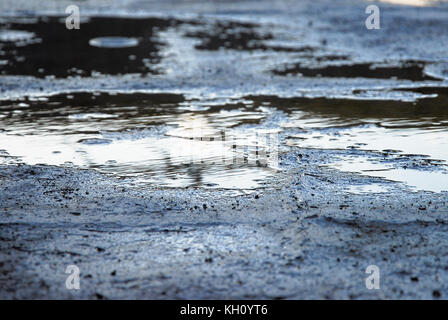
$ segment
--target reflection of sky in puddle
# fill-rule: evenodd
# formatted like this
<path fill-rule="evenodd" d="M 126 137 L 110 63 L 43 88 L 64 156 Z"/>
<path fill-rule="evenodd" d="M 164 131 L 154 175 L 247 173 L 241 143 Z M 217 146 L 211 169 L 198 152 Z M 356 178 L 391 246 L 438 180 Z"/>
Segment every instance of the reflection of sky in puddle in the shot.
<path fill-rule="evenodd" d="M 417 190 L 425 190 L 438 192 L 448 190 L 448 176 L 439 171 L 394 168 L 392 164 L 401 161 L 414 162 L 412 155 L 416 156 L 414 161 L 421 162 L 422 158 L 430 160 L 435 163 L 447 164 L 448 160 L 448 122 L 445 106 L 446 97 L 442 94 L 438 100 L 426 99 L 415 105 L 390 102 L 377 103 L 371 102 L 334 102 L 332 107 L 332 101 L 328 100 L 324 103 L 316 103 L 310 106 L 302 104 L 294 107 L 287 120 L 280 125 L 291 132 L 286 140 L 286 145 L 306 148 L 327 149 L 355 149 L 369 151 L 380 151 L 390 155 L 388 162 L 378 163 L 374 162 L 375 157 L 351 157 L 343 158 L 330 165 L 344 171 L 357 172 L 368 175 L 405 183 Z M 422 166 L 429 166 L 428 162 Z"/>
<path fill-rule="evenodd" d="M 383 193 L 388 192 L 388 188 L 383 185 L 377 184 L 369 184 L 365 185 L 357 185 L 349 186 L 346 190 L 350 193 L 356 194 L 375 193 Z"/>
<path fill-rule="evenodd" d="M 117 140 L 113 141 L 97 139 L 98 143 L 85 144 L 77 142 L 77 138 L 72 136 L 37 136 L 29 135 L 21 136 L 0 134 L 1 147 L 7 150 L 10 155 L 20 156 L 22 161 L 29 164 L 39 164 L 62 165 L 70 162 L 77 166 L 84 168 L 95 168 L 102 172 L 137 177 L 142 181 L 154 183 L 160 186 L 183 187 L 192 185 L 210 187 L 250 189 L 258 187 L 260 183 L 274 172 L 272 169 L 259 167 L 253 162 L 249 164 L 234 164 L 234 159 L 238 156 L 228 143 L 220 141 L 200 141 L 174 137 L 151 137 L 132 140 Z M 239 138 L 238 144 L 244 143 Z"/>
<path fill-rule="evenodd" d="M 418 191 L 422 190 L 435 192 L 448 191 L 448 175 L 446 171 L 424 171 L 413 169 L 394 168 L 391 164 L 379 163 L 367 157 L 351 156 L 345 156 L 339 158 L 337 162 L 332 163 L 328 166 L 334 167 L 342 171 L 353 172 L 368 176 L 378 177 L 397 182 L 404 182 L 413 189 Z"/>
<path fill-rule="evenodd" d="M 276 170 L 276 154 L 270 152 L 268 159 L 263 153 L 277 150 L 277 134 L 282 129 L 288 134 L 284 142 L 289 146 L 323 149 L 351 149 L 386 151 L 383 163 L 374 162 L 378 155 L 342 158 L 331 166 L 339 169 L 406 183 L 417 190 L 443 191 L 448 189 L 447 175 L 431 169 L 431 161 L 439 160 L 443 163 L 448 161 L 448 115 L 445 108 L 443 91 L 438 100 L 428 99 L 415 105 L 393 102 L 370 102 L 313 99 L 270 101 L 265 96 L 260 104 L 255 101 L 223 99 L 188 102 L 182 95 L 166 94 L 111 94 L 86 92 L 0 103 L 0 147 L 13 156 L 19 156 L 24 163 L 62 165 L 68 162 L 83 168 L 94 168 L 102 172 L 126 176 L 136 176 L 142 182 L 171 187 L 200 186 L 214 188 L 252 189 L 261 185 Z M 371 186 L 350 190 L 350 192 L 384 192 Z M 269 161 L 267 167 L 256 161 L 263 157 Z M 16 161 L 8 156 L 3 161 Z M 397 164 L 402 168 L 408 162 L 407 169 L 397 168 Z M 418 166 L 428 170 L 417 170 Z M 283 112 L 274 112 L 276 108 Z M 414 160 L 420 163 L 414 166 Z"/>
<path fill-rule="evenodd" d="M 83 168 L 94 168 L 102 172 L 135 177 L 142 183 L 150 183 L 160 186 L 175 187 L 198 186 L 212 188 L 251 189 L 259 187 L 275 170 L 273 153 L 267 166 L 262 159 L 264 151 L 270 151 L 266 144 L 275 145 L 270 142 L 266 131 L 253 129 L 237 130 L 232 128 L 248 121 L 257 121 L 264 117 L 261 113 L 238 110 L 218 110 L 213 113 L 203 113 L 184 112 L 176 115 L 174 106 L 172 112 L 165 110 L 166 116 L 147 107 L 114 106 L 101 106 L 105 112 L 96 112 L 95 107 L 90 111 L 76 112 L 71 108 L 68 115 L 63 115 L 66 109 L 45 111 L 28 109 L 27 113 L 37 113 L 32 122 L 16 119 L 9 114 L 7 120 L 11 125 L 6 125 L 8 132 L 0 132 L 0 149 L 6 150 L 11 156 L 20 157 L 20 161 L 29 164 L 72 165 Z M 14 163 L 17 159 L 6 157 L 3 162 Z M 135 130 L 131 129 L 133 123 L 139 123 L 139 129 Z M 140 126 L 148 122 L 146 130 Z M 115 131 L 121 128 L 125 131 Z M 166 129 L 157 131 L 161 127 Z"/>
<path fill-rule="evenodd" d="M 427 155 L 434 159 L 448 161 L 448 135 L 446 130 L 419 130 L 414 128 L 410 129 L 388 129 L 372 125 L 334 131 L 312 131 L 301 134 L 293 135 L 287 144 L 310 148 L 339 149 L 344 149 L 351 147 L 363 150 L 394 150 L 399 151 L 404 154 L 410 154 Z"/>

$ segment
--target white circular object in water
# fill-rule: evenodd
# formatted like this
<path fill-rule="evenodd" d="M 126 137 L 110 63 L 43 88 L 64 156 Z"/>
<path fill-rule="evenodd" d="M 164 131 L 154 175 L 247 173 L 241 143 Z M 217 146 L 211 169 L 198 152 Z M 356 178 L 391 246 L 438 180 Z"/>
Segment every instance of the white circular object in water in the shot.
<path fill-rule="evenodd" d="M 138 39 L 134 38 L 122 37 L 101 37 L 97 38 L 94 38 L 89 41 L 90 46 L 105 48 L 122 48 L 133 47 L 138 45 Z"/>

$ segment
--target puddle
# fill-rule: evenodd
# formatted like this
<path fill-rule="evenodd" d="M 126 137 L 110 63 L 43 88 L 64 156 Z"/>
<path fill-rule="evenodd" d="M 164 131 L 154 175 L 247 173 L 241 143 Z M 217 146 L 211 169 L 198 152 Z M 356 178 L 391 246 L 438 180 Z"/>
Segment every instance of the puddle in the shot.
<path fill-rule="evenodd" d="M 211 188 L 252 189 L 260 187 L 276 170 L 276 147 L 275 133 L 253 128 L 237 129 L 241 125 L 260 122 L 265 116 L 260 111 L 239 109 L 238 105 L 216 105 L 205 111 L 186 111 L 182 108 L 186 103 L 181 95 L 157 94 L 135 94 L 76 93 L 69 95 L 50 96 L 46 101 L 4 102 L 0 105 L 1 126 L 7 130 L 0 133 L 0 149 L 4 149 L 9 155 L 3 162 L 12 163 L 19 161 L 30 164 L 68 165 L 83 168 L 93 168 L 103 172 L 125 177 L 130 176 L 138 178 L 139 183 L 146 183 L 166 187 L 182 187 L 193 186 Z M 19 104 L 26 112 L 16 113 Z"/>
<path fill-rule="evenodd" d="M 425 190 L 437 192 L 448 191 L 448 175 L 442 172 L 448 162 L 448 111 L 446 107 L 448 99 L 447 88 L 427 88 L 415 90 L 435 94 L 435 98 L 419 100 L 415 103 L 391 101 L 324 99 L 307 99 L 303 98 L 285 99 L 274 97 L 245 97 L 254 102 L 254 106 L 261 105 L 268 105 L 281 110 L 287 114 L 286 119 L 279 124 L 288 133 L 285 141 L 286 145 L 305 148 L 373 151 L 382 156 L 382 162 L 374 163 L 375 156 L 363 158 L 355 157 L 342 158 L 330 165 L 344 171 L 357 172 L 368 175 L 405 183 L 417 190 Z"/>
<path fill-rule="evenodd" d="M 396 168 L 390 163 L 379 162 L 367 157 L 357 156 L 345 156 L 340 158 L 335 162 L 329 165 L 342 171 L 351 172 L 355 172 L 363 175 L 382 178 L 393 181 L 404 183 L 416 191 L 428 191 L 437 192 L 448 191 L 448 172 L 444 171 L 425 171 L 413 169 Z"/>
<path fill-rule="evenodd" d="M 194 186 L 224 188 L 257 188 L 275 172 L 275 151 L 269 143 L 279 130 L 285 137 L 284 143 L 289 147 L 373 151 L 372 158 L 358 163 L 361 172 L 381 172 L 381 177 L 403 182 L 422 190 L 445 190 L 444 176 L 440 176 L 442 165 L 448 162 L 448 89 L 435 87 L 405 88 L 403 83 L 410 85 L 408 81 L 393 82 L 389 79 L 414 81 L 412 85 L 427 85 L 416 81 L 438 80 L 437 75 L 444 75 L 444 65 L 428 73 L 428 68 L 438 64 L 420 56 L 400 55 L 393 58 L 383 57 L 383 63 L 354 63 L 351 59 L 369 60 L 341 47 L 336 51 L 330 39 L 315 37 L 312 32 L 319 32 L 311 21 L 303 21 L 303 26 L 292 29 L 294 23 L 273 24 L 254 18 L 229 21 L 221 17 L 204 16 L 190 21 L 171 18 L 135 18 L 91 17 L 82 21 L 81 31 L 67 30 L 61 17 L 6 18 L 0 21 L 0 74 L 5 75 L 30 75 L 37 78 L 5 77 L 6 84 L 2 87 L 3 97 L 22 96 L 32 80 L 32 93 L 41 86 L 43 96 L 48 85 L 57 92 L 77 90 L 102 90 L 106 87 L 122 92 L 151 89 L 185 94 L 163 94 L 79 92 L 0 102 L 0 148 L 9 154 L 1 156 L 10 163 L 17 155 L 23 162 L 79 166 L 122 176 L 137 176 L 142 183 L 152 183 L 162 186 Z M 249 96 L 254 93 L 314 96 L 318 97 L 345 96 L 353 99 L 298 98 L 281 98 L 265 95 Z M 371 161 L 383 153 L 382 171 L 368 171 Z M 99 75 L 137 74 L 143 77 L 126 77 L 130 82 L 119 77 L 105 77 L 100 80 L 90 76 Z M 273 72 L 279 75 L 300 74 L 311 79 L 296 77 L 276 77 L 273 83 L 271 70 L 277 66 Z M 352 159 L 349 167 L 339 166 L 341 170 L 354 170 Z M 67 79 L 48 82 L 47 76 Z M 318 78 L 339 77 L 336 82 Z M 91 77 L 86 81 L 75 81 L 77 77 Z"/>
<path fill-rule="evenodd" d="M 429 156 L 433 160 L 437 160 L 448 161 L 448 135 L 447 128 L 430 130 L 423 132 L 417 129 L 392 129 L 384 128 L 374 125 L 368 125 L 366 126 L 357 126 L 352 128 L 335 131 L 334 130 L 314 132 L 314 131 L 304 133 L 290 136 L 288 140 L 288 145 L 296 145 L 301 147 L 312 148 L 337 149 L 352 149 L 382 151 L 386 154 L 417 155 Z"/>
<path fill-rule="evenodd" d="M 445 106 L 447 90 L 434 88 L 425 91 L 435 92 L 436 98 L 420 100 L 416 103 L 384 101 L 325 99 L 282 99 L 268 96 L 248 97 L 241 99 L 213 99 L 205 101 L 187 100 L 179 94 L 109 93 L 85 92 L 0 102 L 0 148 L 9 154 L 2 159 L 10 163 L 18 160 L 31 164 L 72 165 L 84 168 L 94 168 L 102 172 L 123 176 L 138 177 L 139 182 L 168 187 L 198 186 L 212 188 L 251 189 L 259 187 L 277 171 L 279 131 L 283 131 L 285 145 L 290 147 L 349 150 L 347 156 L 327 165 L 338 169 L 405 183 L 414 189 L 438 192 L 448 190 L 448 180 L 444 168 L 448 161 L 448 111 Z M 355 187 L 349 192 L 384 192 L 379 187 Z M 264 122 L 270 118 L 270 130 Z M 277 117 L 269 118 L 277 109 Z"/>
<path fill-rule="evenodd" d="M 53 76 L 57 78 L 71 76 L 89 76 L 100 73 L 113 75 L 130 73 L 149 74 L 156 74 L 160 72 L 156 66 L 162 59 L 159 52 L 163 42 L 158 37 L 158 32 L 177 22 L 169 19 L 147 18 L 142 19 L 108 18 L 95 17 L 82 22 L 82 30 L 70 30 L 66 28 L 64 19 L 44 17 L 32 24 L 18 20 L 0 23 L 1 30 L 0 35 L 0 60 L 7 60 L 8 64 L 0 64 L 0 73 L 6 75 L 30 75 L 38 77 Z"/>

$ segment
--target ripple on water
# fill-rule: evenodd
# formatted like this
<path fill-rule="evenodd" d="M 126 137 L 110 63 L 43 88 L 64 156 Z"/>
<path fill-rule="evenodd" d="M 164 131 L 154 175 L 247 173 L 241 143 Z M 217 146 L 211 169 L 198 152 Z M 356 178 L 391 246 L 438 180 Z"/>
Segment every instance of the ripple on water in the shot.
<path fill-rule="evenodd" d="M 272 145 L 270 134 L 279 130 L 287 132 L 286 145 L 290 147 L 351 150 L 339 153 L 346 155 L 330 164 L 333 168 L 405 183 L 415 190 L 448 191 L 448 177 L 441 166 L 448 161 L 448 112 L 446 108 L 448 93 L 439 88 L 437 99 L 428 99 L 415 103 L 309 99 L 275 100 L 269 97 L 251 98 L 253 104 L 237 99 L 219 103 L 201 104 L 204 108 L 184 108 L 191 103 L 199 104 L 178 94 L 151 94 L 135 93 L 110 95 L 106 93 L 73 93 L 69 100 L 64 93 L 44 100 L 28 99 L 20 102 L 29 104 L 24 113 L 16 114 L 18 102 L 0 102 L 0 110 L 9 116 L 0 119 L 0 126 L 9 130 L 0 133 L 0 146 L 13 156 L 20 156 L 23 161 L 30 164 L 43 163 L 63 166 L 68 160 L 78 167 L 91 168 L 121 176 L 133 176 L 142 181 L 161 186 L 178 187 L 196 186 L 218 188 L 252 189 L 260 186 L 277 170 L 272 162 L 265 168 L 257 162 L 257 157 L 279 145 L 277 140 Z M 382 188 L 369 187 L 350 189 L 350 192 L 382 192 Z M 274 108 L 283 111 L 281 116 L 276 116 L 281 112 L 271 112 Z"/>
<path fill-rule="evenodd" d="M 80 168 L 94 168 L 98 171 L 123 177 L 134 177 L 136 183 L 149 184 L 166 187 L 183 187 L 194 186 L 198 187 L 249 190 L 261 187 L 266 180 L 275 173 L 276 167 L 257 162 L 265 151 L 269 151 L 266 133 L 256 128 L 236 129 L 239 125 L 261 121 L 265 115 L 261 112 L 245 110 L 238 104 L 216 105 L 212 109 L 184 110 L 183 98 L 179 95 L 159 94 L 121 94 L 111 95 L 103 93 L 74 93 L 69 100 L 64 94 L 49 97 L 49 101 L 27 100 L 30 105 L 28 117 L 9 117 L 0 121 L 2 126 L 11 128 L 12 132 L 0 133 L 0 145 L 24 162 L 30 164 L 46 163 L 51 165 L 66 166 L 68 162 Z M 17 103 L 0 104 L 0 108 L 7 113 L 16 108 Z"/>

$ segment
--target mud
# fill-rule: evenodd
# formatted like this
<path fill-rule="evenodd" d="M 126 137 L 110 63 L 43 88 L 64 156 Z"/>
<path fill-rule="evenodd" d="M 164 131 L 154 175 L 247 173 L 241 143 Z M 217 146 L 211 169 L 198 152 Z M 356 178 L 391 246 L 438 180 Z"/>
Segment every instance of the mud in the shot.
<path fill-rule="evenodd" d="M 447 294 L 446 221 L 448 193 L 404 192 L 402 186 L 383 180 L 319 168 L 316 163 L 325 162 L 332 154 L 305 150 L 285 155 L 282 161 L 285 169 L 271 183 L 249 195 L 240 195 L 224 190 L 209 191 L 198 189 L 161 190 L 156 187 L 137 188 L 128 180 L 116 180 L 89 171 L 41 166 L 2 166 L 2 191 L 1 266 L 2 298 L 188 298 L 258 298 L 354 299 L 385 298 L 434 298 L 437 291 L 443 297 Z M 366 290 L 365 285 L 365 267 L 375 263 L 382 269 L 381 290 Z M 65 288 L 65 267 L 75 263 L 81 270 L 81 291 L 70 291 Z M 348 194 L 344 189 L 348 185 L 365 185 L 377 182 L 387 188 L 387 193 Z"/>

